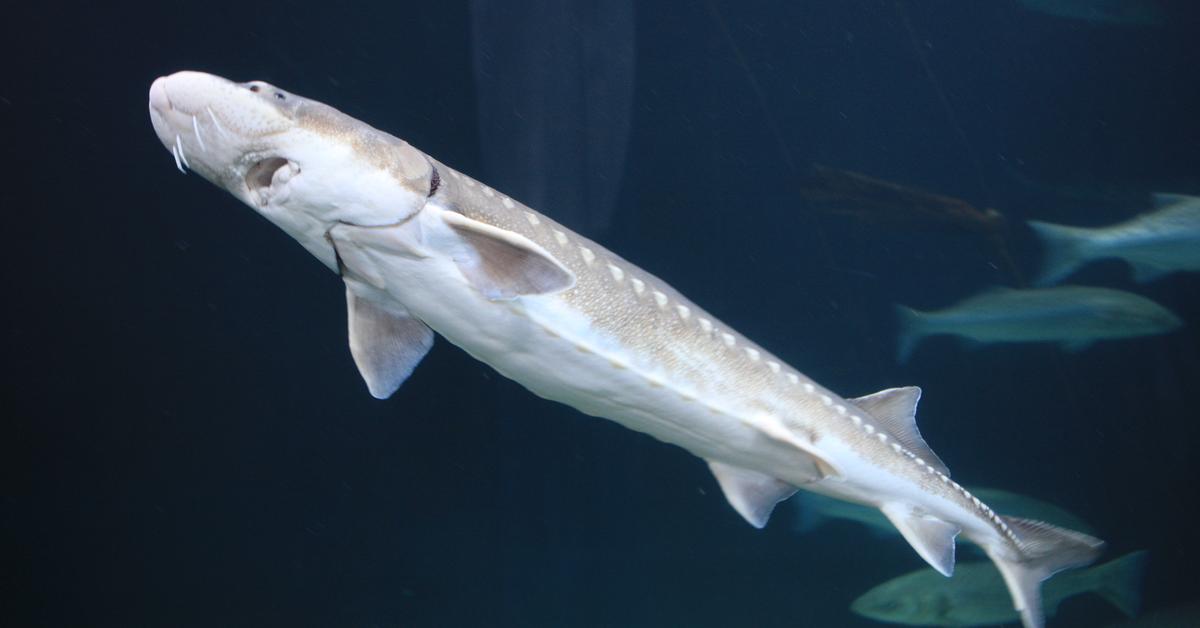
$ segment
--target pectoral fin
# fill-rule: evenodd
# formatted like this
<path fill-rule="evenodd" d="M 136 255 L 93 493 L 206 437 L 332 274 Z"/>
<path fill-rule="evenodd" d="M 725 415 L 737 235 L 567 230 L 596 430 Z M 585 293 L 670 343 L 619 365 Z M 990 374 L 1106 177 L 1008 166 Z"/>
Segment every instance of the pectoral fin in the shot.
<path fill-rule="evenodd" d="M 730 505 L 753 526 L 760 529 L 765 526 L 775 506 L 795 493 L 797 488 L 780 480 L 758 472 L 710 460 L 708 464 Z"/>
<path fill-rule="evenodd" d="M 518 233 L 489 225 L 454 212 L 444 212 L 443 219 L 468 245 L 464 253 L 455 257 L 454 261 L 468 281 L 490 300 L 508 300 L 519 296 L 555 293 L 572 287 L 575 282 L 574 274 L 544 249 L 528 238 Z"/>
<path fill-rule="evenodd" d="M 407 378 L 433 345 L 433 331 L 422 322 L 400 311 L 385 309 L 370 301 L 356 296 L 347 286 L 347 304 L 350 350 L 360 373 L 366 382 L 371 395 L 379 399 L 384 399 L 392 395 Z"/>

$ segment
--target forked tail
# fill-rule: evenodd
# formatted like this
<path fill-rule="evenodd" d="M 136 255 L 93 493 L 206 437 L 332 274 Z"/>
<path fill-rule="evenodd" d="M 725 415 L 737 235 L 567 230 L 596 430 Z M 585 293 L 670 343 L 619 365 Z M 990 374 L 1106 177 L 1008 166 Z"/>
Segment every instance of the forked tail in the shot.
<path fill-rule="evenodd" d="M 1043 628 L 1044 622 L 1041 595 L 1041 582 L 1060 571 L 1089 564 L 1097 558 L 1104 545 L 1103 541 L 1085 534 L 1057 527 L 1043 522 L 1013 517 L 1001 517 L 1016 538 L 1016 553 L 1011 545 L 989 549 L 988 553 L 1002 575 L 1025 628 Z"/>
<path fill-rule="evenodd" d="M 917 310 L 901 305 L 895 305 L 898 332 L 897 337 L 897 360 L 900 365 L 907 362 L 916 346 L 926 336 L 930 334 L 926 314 Z"/>
<path fill-rule="evenodd" d="M 1029 224 L 1043 244 L 1043 253 L 1042 266 L 1033 284 L 1039 286 L 1048 286 L 1058 282 L 1092 259 L 1089 250 L 1093 234 L 1091 229 L 1066 226 L 1030 220 Z"/>

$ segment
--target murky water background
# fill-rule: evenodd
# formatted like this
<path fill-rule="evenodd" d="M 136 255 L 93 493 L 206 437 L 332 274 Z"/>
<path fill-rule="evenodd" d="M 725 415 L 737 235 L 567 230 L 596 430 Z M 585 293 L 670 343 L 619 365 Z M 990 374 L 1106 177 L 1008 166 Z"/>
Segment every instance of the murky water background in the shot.
<path fill-rule="evenodd" d="M 536 398 L 443 341 L 396 396 L 383 403 L 370 398 L 348 356 L 341 283 L 279 231 L 196 176 L 180 177 L 146 119 L 146 89 L 155 76 L 186 68 L 267 81 L 336 106 L 573 225 L 661 277 L 816 380 L 849 397 L 908 383 L 925 388 L 917 421 L 930 444 L 964 483 L 1004 488 L 1058 504 L 1087 521 L 1110 543 L 1109 558 L 1138 548 L 1151 551 L 1143 598 L 1148 610 L 1195 602 L 1197 427 L 1199 276 L 1185 273 L 1138 285 L 1118 261 L 1089 266 L 1071 282 L 1129 289 L 1173 309 L 1188 324 L 1170 335 L 1104 343 L 1076 354 L 1048 345 L 965 346 L 946 337 L 923 344 L 905 366 L 896 364 L 893 303 L 939 308 L 991 284 L 1019 284 L 1035 270 L 1040 252 L 1024 219 L 1100 226 L 1147 209 L 1149 192 L 1200 194 L 1200 90 L 1192 58 L 1196 14 L 1187 3 L 1162 4 L 1162 24 L 1123 24 L 1048 15 L 1018 2 L 652 3 L 500 11 L 487 3 L 399 3 L 378 10 L 303 1 L 284 6 L 191 4 L 130 9 L 23 6 L 9 23 L 0 105 L 9 163 L 0 197 L 8 219 L 4 340 L 9 461 L 0 520 L 14 552 L 4 572 L 15 626 L 868 626 L 847 607 L 869 587 L 922 565 L 909 546 L 844 523 L 799 536 L 785 507 L 763 532 L 748 527 L 726 504 L 704 464 L 680 450 Z M 805 197 L 813 162 L 945 195 L 1006 215 L 1002 240 L 913 213 L 833 212 Z M 1121 617 L 1096 597 L 1067 600 L 1051 626 L 1097 626 Z"/>

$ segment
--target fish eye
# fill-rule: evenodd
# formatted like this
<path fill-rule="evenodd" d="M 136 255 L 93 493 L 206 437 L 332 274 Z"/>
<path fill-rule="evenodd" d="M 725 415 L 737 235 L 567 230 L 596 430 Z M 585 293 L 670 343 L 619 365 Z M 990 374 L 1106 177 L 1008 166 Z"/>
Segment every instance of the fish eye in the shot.
<path fill-rule="evenodd" d="M 274 95 L 277 100 L 282 101 L 286 99 L 286 96 L 281 92 L 276 91 Z"/>
<path fill-rule="evenodd" d="M 250 91 L 257 93 L 260 91 L 260 86 L 256 84 L 252 84 L 248 87 Z"/>
<path fill-rule="evenodd" d="M 440 176 L 436 167 L 433 167 L 431 173 L 430 188 L 427 197 L 432 197 L 437 191 L 440 186 Z"/>

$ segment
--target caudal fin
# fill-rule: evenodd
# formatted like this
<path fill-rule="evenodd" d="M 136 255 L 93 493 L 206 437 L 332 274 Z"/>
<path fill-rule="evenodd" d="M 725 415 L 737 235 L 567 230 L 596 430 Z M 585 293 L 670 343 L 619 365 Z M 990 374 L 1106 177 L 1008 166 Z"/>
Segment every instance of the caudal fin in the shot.
<path fill-rule="evenodd" d="M 1140 612 L 1142 583 L 1148 551 L 1136 551 L 1093 569 L 1101 580 L 1096 592 L 1118 608 L 1121 612 L 1130 617 L 1134 617 Z"/>
<path fill-rule="evenodd" d="M 901 305 L 895 305 L 898 326 L 897 353 L 897 361 L 901 364 L 906 363 L 917 345 L 923 337 L 929 334 L 927 330 L 926 315 L 914 309 Z"/>
<path fill-rule="evenodd" d="M 1041 241 L 1043 245 L 1042 267 L 1033 283 L 1038 286 L 1048 286 L 1058 282 L 1092 259 L 1088 250 L 1094 230 L 1084 228 L 1072 227 L 1037 221 L 1029 221 L 1029 225 Z"/>
<path fill-rule="evenodd" d="M 1104 545 L 1103 541 L 1082 533 L 1056 527 L 1043 522 L 1012 517 L 1001 517 L 1005 524 L 1015 534 L 1017 541 L 1017 550 L 1015 554 L 1009 548 L 989 549 L 988 553 L 1001 573 L 1025 628 L 1042 628 L 1044 624 L 1041 596 L 1041 582 L 1060 571 L 1089 564 L 1098 556 Z"/>

